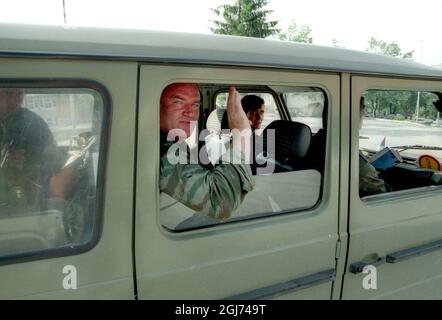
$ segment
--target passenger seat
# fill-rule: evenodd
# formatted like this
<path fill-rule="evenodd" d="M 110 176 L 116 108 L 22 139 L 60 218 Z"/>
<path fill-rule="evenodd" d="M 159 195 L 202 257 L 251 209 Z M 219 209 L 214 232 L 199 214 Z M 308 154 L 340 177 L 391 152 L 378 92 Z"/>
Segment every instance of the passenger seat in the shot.
<path fill-rule="evenodd" d="M 310 147 L 312 135 L 310 127 L 305 124 L 298 122 L 294 122 L 286 120 L 276 120 L 269 124 L 263 131 L 263 148 L 269 161 L 274 161 L 275 165 L 275 172 L 281 172 L 308 169 L 309 165 L 304 159 L 307 154 Z M 274 141 L 269 141 L 270 144 L 267 144 L 267 139 L 273 140 L 272 139 L 271 129 L 274 133 Z"/>

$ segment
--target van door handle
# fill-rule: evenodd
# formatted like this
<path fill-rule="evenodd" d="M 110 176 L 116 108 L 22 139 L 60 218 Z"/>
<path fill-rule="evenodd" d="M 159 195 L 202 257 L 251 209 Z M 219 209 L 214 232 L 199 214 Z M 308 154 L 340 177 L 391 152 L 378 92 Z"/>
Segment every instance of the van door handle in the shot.
<path fill-rule="evenodd" d="M 391 264 L 395 263 L 417 256 L 429 253 L 438 250 L 442 248 L 442 240 L 438 240 L 436 241 L 417 246 L 402 250 L 393 253 L 387 254 L 386 258 L 386 262 Z"/>
<path fill-rule="evenodd" d="M 379 257 L 378 255 L 378 257 L 370 261 L 359 261 L 351 264 L 349 270 L 351 273 L 355 274 L 363 272 L 365 266 L 371 265 L 374 266 L 380 265 L 384 263 L 385 263 L 386 260 L 385 257 Z"/>

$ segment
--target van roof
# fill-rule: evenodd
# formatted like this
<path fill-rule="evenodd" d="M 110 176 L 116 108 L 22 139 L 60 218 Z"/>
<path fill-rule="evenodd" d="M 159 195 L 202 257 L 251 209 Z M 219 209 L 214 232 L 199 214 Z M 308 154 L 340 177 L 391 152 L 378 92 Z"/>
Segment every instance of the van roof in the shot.
<path fill-rule="evenodd" d="M 232 36 L 137 30 L 60 26 L 5 24 L 0 24 L 0 55 L 15 56 L 19 55 L 32 56 L 36 55 L 51 56 L 81 57 L 152 62 L 160 62 L 196 63 L 214 65 L 227 65 L 250 66 L 312 70 L 351 72 L 370 74 L 384 74 L 406 76 L 418 76 L 442 78 L 442 70 L 408 60 L 390 57 L 364 52 L 339 48 L 272 40 Z"/>

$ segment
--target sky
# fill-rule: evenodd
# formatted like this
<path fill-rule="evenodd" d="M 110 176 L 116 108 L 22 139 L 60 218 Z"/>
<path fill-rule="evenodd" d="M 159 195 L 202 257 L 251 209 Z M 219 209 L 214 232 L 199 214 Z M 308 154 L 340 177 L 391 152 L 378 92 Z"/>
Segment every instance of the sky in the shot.
<path fill-rule="evenodd" d="M 350 49 L 363 50 L 367 48 L 368 39 L 372 36 L 387 42 L 397 41 L 403 52 L 414 50 L 414 60 L 430 65 L 442 65 L 442 20 L 440 16 L 442 9 L 442 0 L 293 0 L 269 0 L 266 8 L 274 11 L 268 19 L 279 21 L 278 27 L 285 31 L 293 18 L 299 26 L 307 24 L 312 28 L 313 44 L 330 46 L 334 37 L 339 45 Z M 210 21 L 218 18 L 209 10 L 223 4 L 232 4 L 236 0 L 65 0 L 67 25 L 159 30 L 198 33 L 211 33 L 210 29 L 212 25 Z M 62 0 L 0 0 L 0 22 L 63 25 L 64 21 Z"/>

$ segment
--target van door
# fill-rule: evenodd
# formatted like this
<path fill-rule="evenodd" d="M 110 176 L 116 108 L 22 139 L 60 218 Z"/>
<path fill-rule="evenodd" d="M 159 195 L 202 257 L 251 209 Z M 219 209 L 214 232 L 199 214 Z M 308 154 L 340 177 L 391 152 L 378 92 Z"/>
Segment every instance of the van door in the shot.
<path fill-rule="evenodd" d="M 0 299 L 16 298 L 49 299 L 134 299 L 132 254 L 132 213 L 134 146 L 135 132 L 129 129 L 135 124 L 137 69 L 136 63 L 54 59 L 2 58 L 0 60 L 0 124 L 1 161 L 0 176 Z M 11 112 L 9 117 L 4 117 L 4 110 Z"/>
<path fill-rule="evenodd" d="M 138 297 L 144 299 L 308 299 L 330 299 L 335 275 L 335 254 L 338 237 L 338 208 L 339 172 L 331 168 L 338 168 L 339 147 L 329 148 L 339 145 L 339 77 L 335 74 L 319 74 L 283 71 L 270 71 L 206 67 L 142 65 L 140 71 L 136 197 L 135 250 Z M 201 84 L 235 85 L 281 87 L 281 99 L 286 99 L 292 93 L 309 88 L 318 104 L 312 104 L 312 108 L 323 105 L 326 99 L 328 106 L 328 123 L 325 173 L 310 169 L 254 176 L 256 185 L 229 219 L 221 223 L 197 214 L 159 189 L 160 173 L 160 98 L 164 88 L 170 84 L 185 82 Z M 297 115 L 296 121 L 311 120 L 311 115 L 297 113 L 295 104 L 290 105 L 293 110 L 292 121 Z M 171 220 L 187 217 L 186 223 L 195 218 L 199 224 L 182 224 L 180 229 Z M 215 107 L 202 99 L 202 109 Z M 298 99 L 303 101 L 311 98 L 307 95 Z M 321 127 L 321 119 L 317 118 L 316 124 Z"/>
<path fill-rule="evenodd" d="M 345 274 L 342 297 L 346 299 L 440 299 L 442 295 L 442 253 L 441 249 L 442 209 L 442 189 L 438 181 L 426 179 L 432 175 L 440 177 L 440 172 L 416 168 L 416 159 L 423 154 L 432 155 L 440 161 L 441 155 L 442 127 L 436 122 L 439 117 L 433 105 L 442 89 L 442 81 L 407 80 L 394 78 L 382 78 L 355 76 L 351 79 L 352 86 L 351 103 L 351 157 L 350 180 L 349 245 L 348 263 Z M 387 147 L 402 147 L 393 149 L 399 152 L 400 161 L 395 158 L 395 167 L 386 166 L 385 170 L 375 163 L 379 180 L 375 181 L 373 177 L 370 183 L 359 176 L 359 167 L 363 176 L 367 167 L 363 161 L 374 159 L 373 153 Z M 360 110 L 365 110 L 362 128 L 359 133 L 359 118 Z M 361 97 L 365 97 L 365 109 L 361 107 Z M 414 145 L 427 146 L 413 150 Z M 417 120 L 417 111 L 421 120 Z"/>

